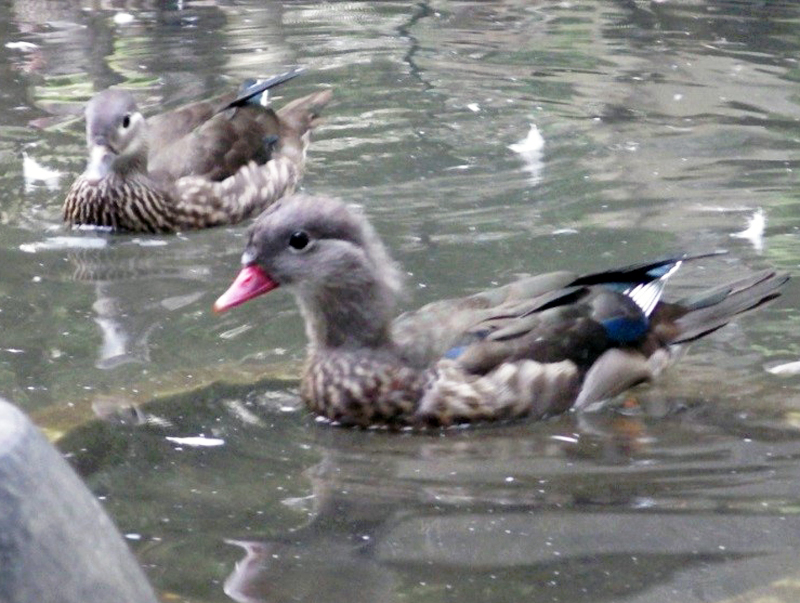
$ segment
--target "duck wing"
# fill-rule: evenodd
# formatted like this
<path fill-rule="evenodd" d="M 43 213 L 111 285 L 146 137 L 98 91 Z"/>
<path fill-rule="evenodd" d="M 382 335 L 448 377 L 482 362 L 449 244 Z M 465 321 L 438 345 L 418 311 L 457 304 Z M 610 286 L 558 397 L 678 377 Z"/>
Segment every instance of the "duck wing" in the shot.
<path fill-rule="evenodd" d="M 250 161 L 262 164 L 269 160 L 273 146 L 278 141 L 279 129 L 278 119 L 273 109 L 258 107 L 241 107 L 232 116 L 222 113 L 215 114 L 185 136 L 166 143 L 151 136 L 151 142 L 156 150 L 150 153 L 148 160 L 148 171 L 155 180 L 174 180 L 187 176 L 198 176 L 213 181 L 220 181 L 229 177 Z"/>
<path fill-rule="evenodd" d="M 413 366 L 424 367 L 431 365 L 447 354 L 449 350 L 465 345 L 476 338 L 474 334 L 480 331 L 479 324 L 508 323 L 526 312 L 534 310 L 539 304 L 569 285 L 578 276 L 571 272 L 561 271 L 523 278 L 501 287 L 489 289 L 466 297 L 436 301 L 410 312 L 401 315 L 392 323 L 392 338 L 402 357 Z"/>
<path fill-rule="evenodd" d="M 674 346 L 694 340 L 721 327 L 738 314 L 755 308 L 776 297 L 789 276 L 771 271 L 761 272 L 675 303 L 661 302 L 661 296 L 667 279 L 685 262 L 718 253 L 691 256 L 679 256 L 575 277 L 569 273 L 555 273 L 534 277 L 461 299 L 434 303 L 399 318 L 394 325 L 395 340 L 403 353 L 417 362 L 435 363 L 440 357 L 454 360 L 469 374 L 484 375 L 504 364 L 525 360 L 546 364 L 570 361 L 584 376 L 578 405 L 614 395 L 639 382 L 651 379 L 672 360 Z"/>
<path fill-rule="evenodd" d="M 148 119 L 149 141 L 148 170 L 153 178 L 164 181 L 173 180 L 186 176 L 200 176 L 215 181 L 225 180 L 250 160 L 262 165 L 270 159 L 273 147 L 278 142 L 280 131 L 278 118 L 274 110 L 264 105 L 269 90 L 297 76 L 301 70 L 296 69 L 260 82 L 246 82 L 239 91 L 208 101 L 197 102 Z"/>

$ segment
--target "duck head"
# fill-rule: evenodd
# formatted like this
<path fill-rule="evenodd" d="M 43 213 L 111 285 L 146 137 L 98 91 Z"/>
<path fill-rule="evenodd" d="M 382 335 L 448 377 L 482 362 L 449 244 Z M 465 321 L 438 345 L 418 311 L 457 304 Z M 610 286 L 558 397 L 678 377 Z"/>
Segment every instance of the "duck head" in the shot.
<path fill-rule="evenodd" d="M 361 210 L 335 199 L 303 195 L 294 195 L 279 202 L 262 214 L 250 229 L 248 242 L 242 257 L 242 270 L 232 285 L 214 304 L 214 311 L 221 312 L 284 285 L 295 294 L 306 322 L 306 330 L 312 345 L 334 347 L 350 345 L 373 347 L 388 345 L 390 324 L 401 283 L 400 273 Z"/>
<path fill-rule="evenodd" d="M 135 171 L 145 172 L 147 168 L 147 148 L 146 121 L 139 111 L 132 94 L 119 90 L 106 90 L 93 97 L 86 107 L 86 134 L 89 160 L 83 177 L 92 184 L 96 184 L 113 172 L 123 176 Z"/>

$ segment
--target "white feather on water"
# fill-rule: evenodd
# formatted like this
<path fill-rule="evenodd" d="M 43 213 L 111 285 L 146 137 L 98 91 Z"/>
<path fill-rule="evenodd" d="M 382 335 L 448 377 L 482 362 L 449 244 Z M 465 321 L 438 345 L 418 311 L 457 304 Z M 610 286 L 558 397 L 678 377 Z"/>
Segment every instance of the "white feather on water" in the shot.
<path fill-rule="evenodd" d="M 760 208 L 755 211 L 753 215 L 748 218 L 747 227 L 743 230 L 729 235 L 734 238 L 740 238 L 748 240 L 752 245 L 755 250 L 759 252 L 763 250 L 764 244 L 764 236 L 766 221 L 765 212 Z"/>
<path fill-rule="evenodd" d="M 508 146 L 508 148 L 518 154 L 524 162 L 524 169 L 530 173 L 529 181 L 532 186 L 536 186 L 541 182 L 544 165 L 543 162 L 543 152 L 545 141 L 539 130 L 535 124 L 531 124 L 529 131 L 525 138 Z"/>

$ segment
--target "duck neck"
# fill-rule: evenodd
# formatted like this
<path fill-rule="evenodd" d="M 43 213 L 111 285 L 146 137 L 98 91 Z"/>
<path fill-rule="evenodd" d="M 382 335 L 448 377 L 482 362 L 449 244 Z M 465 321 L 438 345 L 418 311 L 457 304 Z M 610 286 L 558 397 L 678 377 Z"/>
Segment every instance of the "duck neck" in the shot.
<path fill-rule="evenodd" d="M 324 348 L 383 349 L 391 347 L 390 327 L 394 305 L 392 294 L 375 283 L 355 287 L 345 288 L 328 287 L 312 295 L 298 295 L 300 307 L 305 320 L 306 329 L 312 350 Z"/>
<path fill-rule="evenodd" d="M 118 157 L 114 163 L 113 172 L 124 180 L 147 174 L 148 169 L 147 152 L 146 147 L 142 147 L 133 153 Z"/>

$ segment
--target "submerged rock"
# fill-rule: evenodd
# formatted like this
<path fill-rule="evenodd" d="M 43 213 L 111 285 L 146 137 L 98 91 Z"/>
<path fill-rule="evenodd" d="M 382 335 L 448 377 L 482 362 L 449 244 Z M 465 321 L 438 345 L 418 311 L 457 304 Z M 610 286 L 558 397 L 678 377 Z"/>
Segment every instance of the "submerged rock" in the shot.
<path fill-rule="evenodd" d="M 0 398 L 0 553 L 0 601 L 7 603 L 86 603 L 156 603 L 156 598 L 141 569 L 120 534 L 99 503 L 60 454 L 19 410 Z"/>

